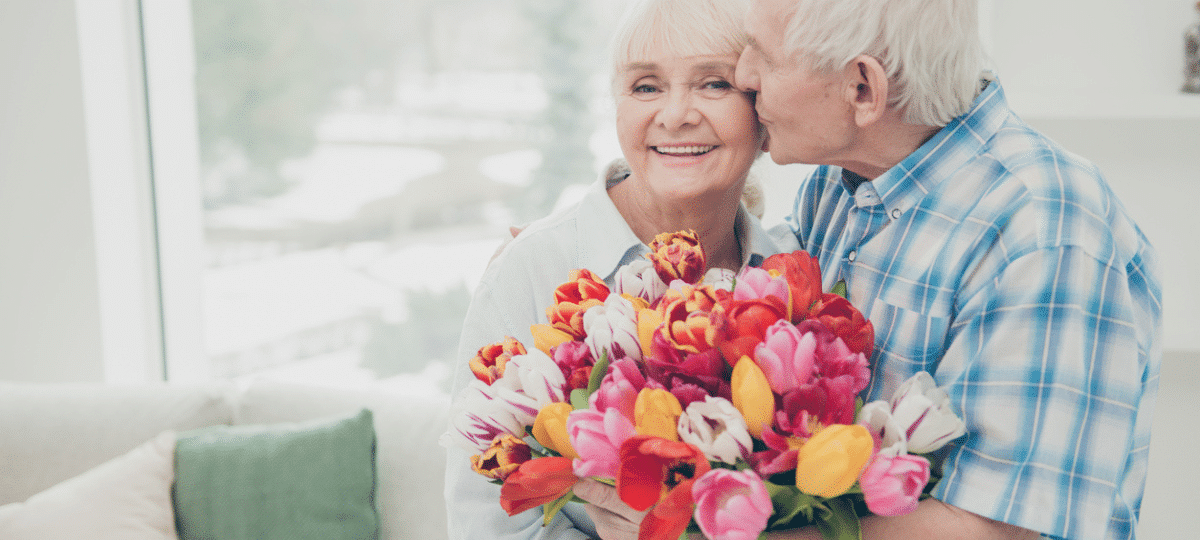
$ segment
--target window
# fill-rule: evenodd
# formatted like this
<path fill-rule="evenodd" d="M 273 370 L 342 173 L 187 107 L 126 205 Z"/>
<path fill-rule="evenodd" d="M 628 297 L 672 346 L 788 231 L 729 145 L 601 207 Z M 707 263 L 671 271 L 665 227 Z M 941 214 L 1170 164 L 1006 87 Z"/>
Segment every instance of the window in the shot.
<path fill-rule="evenodd" d="M 603 49 L 624 2 L 561 0 L 348 0 L 337 2 L 277 0 L 211 0 L 143 3 L 150 118 L 162 250 L 168 378 L 183 379 L 269 377 L 274 379 L 355 383 L 387 377 L 444 384 L 472 287 L 511 225 L 547 214 L 569 186 L 589 183 L 603 164 L 619 153 L 609 127 Z"/>

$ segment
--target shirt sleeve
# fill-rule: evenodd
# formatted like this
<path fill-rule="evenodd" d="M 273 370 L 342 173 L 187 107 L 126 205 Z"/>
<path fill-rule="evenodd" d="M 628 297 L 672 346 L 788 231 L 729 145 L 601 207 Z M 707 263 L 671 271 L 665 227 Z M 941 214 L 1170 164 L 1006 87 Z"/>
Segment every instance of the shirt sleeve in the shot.
<path fill-rule="evenodd" d="M 1113 530 L 1133 532 L 1144 486 L 1151 414 L 1156 393 L 1160 351 L 1156 349 L 1160 310 L 1156 280 L 1146 278 L 1138 264 L 1118 265 L 1098 259 L 1080 247 L 1058 246 L 1033 250 L 1014 258 L 962 303 L 948 335 L 947 349 L 934 374 L 967 422 L 968 436 L 948 452 L 943 463 L 943 477 L 932 494 L 940 500 L 981 515 L 1058 537 L 1077 539 L 1110 538 Z"/>
<path fill-rule="evenodd" d="M 581 540 L 590 538 L 585 513 L 574 504 L 557 514 L 549 525 L 543 527 L 543 514 L 540 507 L 509 517 L 499 504 L 500 486 L 492 484 L 471 469 L 467 451 L 457 447 L 448 448 L 445 490 L 449 538 L 453 540 L 529 540 L 534 539 Z M 458 395 L 472 377 L 467 362 L 483 346 L 509 336 L 515 337 L 527 347 L 533 347 L 527 321 L 534 304 L 533 291 L 520 280 L 490 279 L 486 278 L 477 288 L 465 319 L 454 368 L 454 397 Z M 505 283 L 505 289 L 496 289 L 490 285 L 497 282 Z"/>

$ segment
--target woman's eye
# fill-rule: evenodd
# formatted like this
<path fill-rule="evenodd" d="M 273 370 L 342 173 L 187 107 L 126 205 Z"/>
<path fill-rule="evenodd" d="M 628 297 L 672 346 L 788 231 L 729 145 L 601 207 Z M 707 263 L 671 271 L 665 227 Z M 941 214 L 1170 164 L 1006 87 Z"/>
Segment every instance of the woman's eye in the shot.
<path fill-rule="evenodd" d="M 727 81 L 723 80 L 716 80 L 707 82 L 703 85 L 703 89 L 724 90 L 730 89 L 733 87 L 731 83 Z"/>
<path fill-rule="evenodd" d="M 647 94 L 657 92 L 658 88 L 652 85 L 646 84 L 641 84 L 633 86 L 632 92 L 636 94 Z"/>

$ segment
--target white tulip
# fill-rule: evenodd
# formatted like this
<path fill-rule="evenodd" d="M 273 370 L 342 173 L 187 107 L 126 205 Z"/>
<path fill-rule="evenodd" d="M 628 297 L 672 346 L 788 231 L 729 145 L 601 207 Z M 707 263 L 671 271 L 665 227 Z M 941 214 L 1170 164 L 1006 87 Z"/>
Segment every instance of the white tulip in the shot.
<path fill-rule="evenodd" d="M 658 275 L 650 261 L 645 259 L 637 259 L 620 267 L 615 274 L 613 292 L 620 294 L 627 294 L 634 297 L 639 297 L 651 303 L 659 298 L 665 293 L 667 286 Z"/>
<path fill-rule="evenodd" d="M 720 397 L 706 396 L 704 401 L 696 401 L 691 403 L 680 417 L 678 423 L 678 431 L 682 441 L 691 444 L 701 450 L 709 460 L 720 461 L 730 464 L 735 464 L 739 458 L 746 458 L 752 450 L 752 440 L 743 417 L 730 401 Z"/>
<path fill-rule="evenodd" d="M 584 341 L 597 360 L 605 353 L 610 361 L 625 357 L 640 361 L 642 357 L 637 325 L 637 313 L 632 303 L 618 294 L 614 293 L 609 295 L 604 304 L 590 308 L 583 314 L 583 325 L 586 336 Z"/>
<path fill-rule="evenodd" d="M 937 387 L 930 373 L 921 371 L 906 381 L 898 388 L 891 401 L 892 416 L 907 435 L 908 451 L 915 453 L 928 453 L 939 449 L 950 441 L 964 434 L 966 430 L 965 423 L 957 415 L 951 406 L 948 394 L 942 389 Z"/>
<path fill-rule="evenodd" d="M 538 349 L 533 349 L 526 354 L 512 357 L 506 366 L 504 375 L 492 385 L 507 388 L 530 397 L 537 405 L 538 409 L 551 403 L 566 401 L 566 381 L 559 366 L 548 356 Z"/>
<path fill-rule="evenodd" d="M 879 454 L 893 456 L 899 456 L 907 453 L 907 445 L 906 434 L 893 417 L 890 404 L 881 400 L 867 403 L 860 409 L 856 423 L 865 426 L 872 434 L 880 439 L 880 445 Z"/>
<path fill-rule="evenodd" d="M 703 277 L 702 283 L 713 286 L 714 288 L 729 291 L 733 290 L 737 274 L 733 271 L 725 268 L 714 267 L 709 269 Z"/>
<path fill-rule="evenodd" d="M 505 433 L 521 438 L 525 436 L 525 428 L 533 424 L 539 409 L 537 401 L 525 394 L 503 386 L 489 385 L 474 379 L 462 392 L 451 415 L 451 427 L 439 440 L 443 446 L 456 445 L 476 454 L 486 450 L 496 436 Z"/>

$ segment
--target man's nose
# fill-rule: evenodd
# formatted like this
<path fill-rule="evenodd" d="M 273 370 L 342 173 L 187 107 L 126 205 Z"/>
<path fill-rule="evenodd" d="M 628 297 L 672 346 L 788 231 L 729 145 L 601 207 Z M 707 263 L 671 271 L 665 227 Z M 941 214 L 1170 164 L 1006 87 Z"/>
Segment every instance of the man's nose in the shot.
<path fill-rule="evenodd" d="M 751 47 L 746 47 L 742 52 L 736 64 L 734 82 L 738 89 L 744 92 L 758 92 L 760 83 L 757 72 L 752 66 L 753 59 L 750 57 L 755 54 Z"/>

